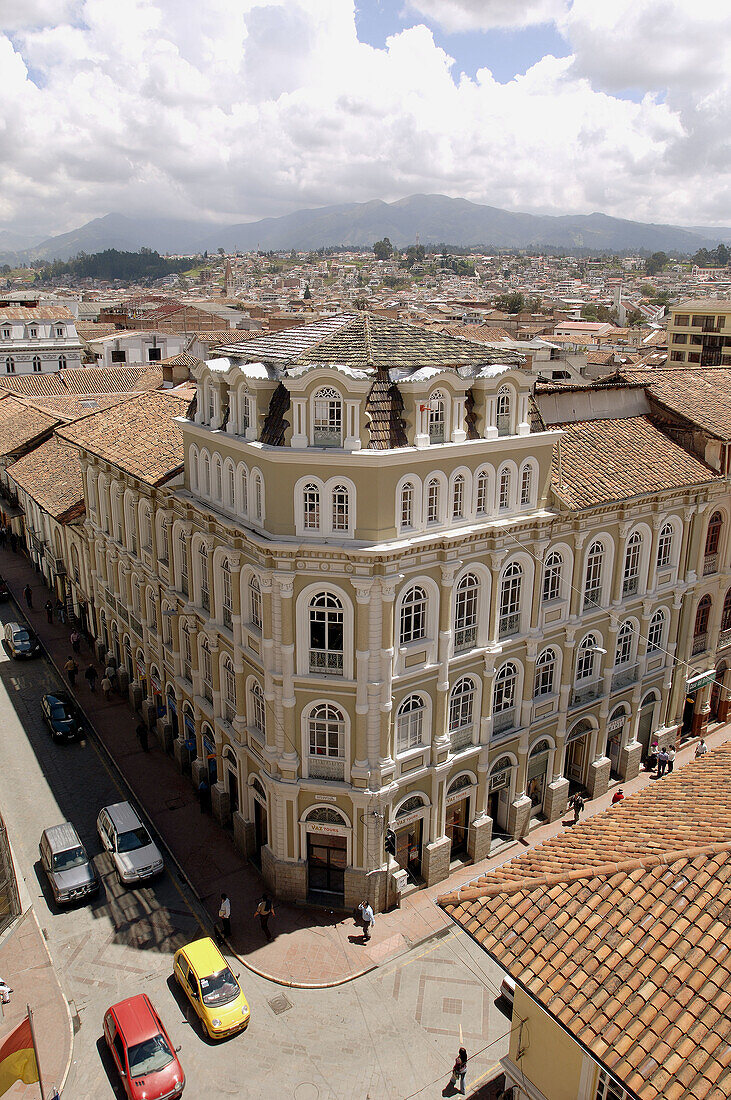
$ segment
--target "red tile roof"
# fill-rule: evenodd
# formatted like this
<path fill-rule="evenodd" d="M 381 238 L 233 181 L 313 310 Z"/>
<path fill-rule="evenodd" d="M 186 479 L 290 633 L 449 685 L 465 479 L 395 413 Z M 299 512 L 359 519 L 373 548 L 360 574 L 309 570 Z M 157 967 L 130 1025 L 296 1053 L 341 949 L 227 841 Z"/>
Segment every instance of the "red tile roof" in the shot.
<path fill-rule="evenodd" d="M 36 502 L 42 510 L 61 522 L 77 518 L 85 513 L 82 474 L 77 448 L 54 436 L 8 467 L 8 476 Z"/>

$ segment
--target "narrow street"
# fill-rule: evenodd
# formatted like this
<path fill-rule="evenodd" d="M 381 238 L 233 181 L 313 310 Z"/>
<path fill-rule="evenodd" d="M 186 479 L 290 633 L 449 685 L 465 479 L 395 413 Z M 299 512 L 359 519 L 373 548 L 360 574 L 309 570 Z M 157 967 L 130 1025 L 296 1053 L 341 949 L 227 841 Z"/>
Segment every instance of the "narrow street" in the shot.
<path fill-rule="evenodd" d="M 101 1036 L 102 1015 L 109 1004 L 140 991 L 148 992 L 180 1050 L 188 1082 L 186 1097 L 261 1096 L 275 1089 L 301 1100 L 408 1098 L 442 1095 L 461 1035 L 471 1055 L 468 1093 L 492 1076 L 492 1068 L 506 1049 L 510 1022 L 495 1005 L 501 977 L 496 967 L 463 935 L 450 931 L 344 987 L 322 990 L 288 989 L 265 981 L 233 962 L 251 1005 L 251 1025 L 246 1033 L 218 1045 L 203 1040 L 171 979 L 173 951 L 199 934 L 208 920 L 184 882 L 170 869 L 150 888 L 121 890 L 106 855 L 101 854 L 94 822 L 101 806 L 130 797 L 121 778 L 108 764 L 92 735 L 73 745 L 54 745 L 40 713 L 40 697 L 60 682 L 48 660 L 14 661 L 0 648 L 0 719 L 3 731 L 3 767 L 0 771 L 0 804 L 36 913 L 75 1019 L 74 1059 L 64 1095 L 82 1100 L 124 1095 L 111 1068 Z M 104 886 L 91 904 L 62 911 L 54 905 L 39 865 L 38 844 L 43 827 L 70 820 L 93 856 Z M 12 602 L 0 610 L 1 625 L 23 617 Z"/>

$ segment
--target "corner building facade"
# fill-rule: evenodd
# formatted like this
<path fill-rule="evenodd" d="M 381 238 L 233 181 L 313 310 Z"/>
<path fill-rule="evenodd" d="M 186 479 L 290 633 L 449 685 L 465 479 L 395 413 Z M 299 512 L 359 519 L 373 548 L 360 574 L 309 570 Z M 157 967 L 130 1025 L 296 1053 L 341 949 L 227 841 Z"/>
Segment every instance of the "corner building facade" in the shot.
<path fill-rule="evenodd" d="M 514 355 L 359 313 L 230 346 L 198 370 L 196 401 L 178 423 L 184 442 L 184 483 L 161 486 L 144 522 L 150 562 L 148 601 L 131 596 L 144 640 L 129 665 L 170 748 L 195 785 L 209 777 L 214 812 L 280 899 L 312 898 L 349 908 L 366 896 L 381 910 L 406 888 L 443 880 L 456 860 L 480 861 L 499 838 L 523 834 L 538 814 L 553 819 L 564 811 L 571 782 L 601 794 L 612 772 L 626 779 L 637 773 L 650 728 L 671 739 L 666 708 L 688 546 L 683 524 L 718 488 L 716 474 L 691 457 L 675 482 L 629 507 L 575 506 L 554 493 L 555 445 L 563 429 L 546 429 L 531 400 L 531 380 Z M 637 604 L 629 644 L 616 610 L 627 599 Z M 395 832 L 395 856 L 384 851 L 386 829 Z"/>

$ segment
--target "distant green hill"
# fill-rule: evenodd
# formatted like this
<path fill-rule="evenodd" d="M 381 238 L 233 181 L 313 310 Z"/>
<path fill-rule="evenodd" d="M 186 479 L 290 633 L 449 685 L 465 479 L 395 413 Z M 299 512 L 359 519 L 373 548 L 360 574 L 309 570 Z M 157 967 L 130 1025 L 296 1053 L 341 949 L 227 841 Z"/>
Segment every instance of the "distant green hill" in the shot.
<path fill-rule="evenodd" d="M 40 276 L 45 281 L 53 281 L 64 275 L 71 275 L 78 278 L 91 278 L 109 280 L 141 281 L 158 279 L 170 274 L 178 273 L 190 269 L 191 259 L 166 259 L 153 250 L 142 248 L 137 252 L 118 251 L 115 247 L 100 252 L 89 255 L 82 252 L 69 261 L 56 260 L 39 267 Z"/>

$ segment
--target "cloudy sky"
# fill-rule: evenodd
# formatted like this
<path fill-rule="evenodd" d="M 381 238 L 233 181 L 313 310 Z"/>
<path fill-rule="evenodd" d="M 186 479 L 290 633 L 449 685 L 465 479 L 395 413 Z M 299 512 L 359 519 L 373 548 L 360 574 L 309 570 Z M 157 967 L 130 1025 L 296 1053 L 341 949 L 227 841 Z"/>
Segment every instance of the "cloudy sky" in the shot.
<path fill-rule="evenodd" d="M 0 0 L 0 226 L 40 233 L 65 231 L 105 212 L 231 221 L 281 214 L 303 207 L 438 192 L 510 209 L 541 213 L 592 212 L 681 224 L 731 224 L 729 166 L 731 39 L 727 0 Z"/>

